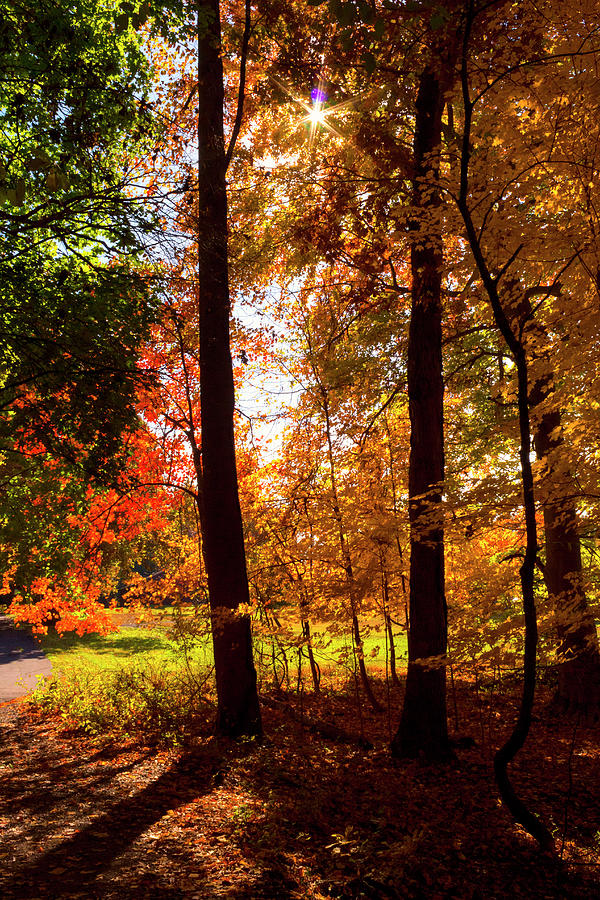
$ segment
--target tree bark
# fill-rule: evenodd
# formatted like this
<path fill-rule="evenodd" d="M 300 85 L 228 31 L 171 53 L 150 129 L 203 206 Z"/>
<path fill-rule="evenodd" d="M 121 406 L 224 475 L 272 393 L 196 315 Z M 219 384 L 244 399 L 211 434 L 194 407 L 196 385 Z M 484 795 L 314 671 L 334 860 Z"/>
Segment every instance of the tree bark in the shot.
<path fill-rule="evenodd" d="M 529 294 L 518 281 L 509 282 L 515 321 L 512 328 L 523 334 L 524 347 L 528 354 L 529 384 L 529 401 L 534 448 L 542 467 L 539 483 L 539 497 L 544 519 L 545 551 L 544 579 L 555 618 L 559 644 L 558 697 L 568 707 L 584 713 L 598 706 L 600 699 L 600 649 L 594 619 L 589 609 L 584 587 L 574 478 L 563 463 L 564 445 L 561 413 L 555 398 L 554 375 L 545 327 L 535 317 Z"/>
<path fill-rule="evenodd" d="M 311 671 L 313 686 L 315 693 L 320 693 L 320 668 L 315 659 L 312 644 L 311 632 L 310 627 L 310 623 L 308 619 L 302 618 L 301 623 L 303 637 L 305 641 L 305 645 Z"/>
<path fill-rule="evenodd" d="M 443 524 L 441 506 L 444 474 L 442 341 L 441 322 L 442 245 L 437 184 L 439 173 L 438 155 L 441 139 L 443 95 L 439 76 L 428 67 L 420 77 L 416 106 L 413 199 L 416 217 L 411 248 L 412 294 L 408 352 L 408 387 L 411 430 L 409 470 L 410 572 L 408 667 L 405 696 L 399 729 L 392 743 L 392 754 L 402 757 L 424 756 L 433 759 L 446 756 L 449 751 L 447 726 L 445 657 L 447 649 L 447 624 L 444 573 Z"/>
<path fill-rule="evenodd" d="M 574 496 L 574 485 L 571 473 L 560 466 L 564 445 L 560 410 L 553 401 L 554 381 L 549 359 L 542 359 L 545 370 L 539 374 L 530 390 L 529 399 L 534 427 L 534 444 L 537 458 L 545 464 L 540 484 L 545 536 L 545 558 L 544 579 L 555 615 L 559 642 L 558 697 L 568 707 L 584 712 L 599 705 L 600 698 L 600 652 L 595 622 L 589 608 L 583 582 L 581 552 L 577 521 L 577 508 Z"/>
<path fill-rule="evenodd" d="M 390 673 L 393 684 L 397 686 L 400 684 L 397 672 L 395 646 L 391 616 L 386 612 L 385 618 L 385 622 L 388 636 L 389 650 Z"/>
<path fill-rule="evenodd" d="M 224 96 L 219 5 L 218 0 L 202 0 L 198 7 L 198 84 L 199 102 L 198 125 L 198 194 L 199 198 L 198 247 L 202 461 L 202 512 L 204 556 L 207 573 L 212 625 L 218 703 L 216 725 L 217 733 L 228 736 L 260 735 L 262 730 L 253 657 L 249 615 L 239 613 L 240 605 L 249 603 L 249 596 L 242 522 L 238 492 L 233 423 L 234 391 L 229 333 L 230 304 L 228 267 L 226 165 L 223 125 Z"/>
<path fill-rule="evenodd" d="M 528 392 L 528 369 L 525 351 L 520 341 L 511 334 L 495 286 L 490 297 L 496 323 L 503 334 L 511 351 L 517 368 L 521 474 L 523 491 L 523 503 L 526 525 L 526 542 L 525 555 L 520 571 L 525 623 L 525 638 L 523 672 L 523 693 L 517 721 L 509 738 L 494 756 L 494 770 L 497 783 L 503 800 L 515 819 L 535 838 L 543 849 L 550 849 L 554 844 L 547 828 L 530 810 L 514 790 L 508 774 L 508 766 L 525 744 L 531 725 L 536 680 L 537 618 L 535 603 L 534 578 L 537 549 L 537 530 L 535 516 L 536 512 L 533 475 L 530 459 L 531 437 Z"/>

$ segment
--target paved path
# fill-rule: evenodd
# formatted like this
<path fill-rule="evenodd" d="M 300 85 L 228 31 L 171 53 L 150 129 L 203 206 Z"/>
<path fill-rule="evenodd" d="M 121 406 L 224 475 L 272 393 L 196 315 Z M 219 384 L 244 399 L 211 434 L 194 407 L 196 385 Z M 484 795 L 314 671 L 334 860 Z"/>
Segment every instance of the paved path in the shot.
<path fill-rule="evenodd" d="M 0 614 L 0 703 L 26 695 L 35 687 L 37 676 L 42 675 L 49 675 L 51 671 L 51 664 L 32 635 L 28 631 L 21 629 L 17 630 L 8 616 Z"/>

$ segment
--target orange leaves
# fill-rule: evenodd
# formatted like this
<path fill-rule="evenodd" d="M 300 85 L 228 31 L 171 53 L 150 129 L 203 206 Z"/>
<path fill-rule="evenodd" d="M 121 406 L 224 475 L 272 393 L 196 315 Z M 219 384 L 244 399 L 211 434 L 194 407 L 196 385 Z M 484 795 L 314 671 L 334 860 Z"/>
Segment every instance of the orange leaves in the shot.
<path fill-rule="evenodd" d="M 75 573 L 61 584 L 53 582 L 49 579 L 36 579 L 27 595 L 16 594 L 9 607 L 9 612 L 17 623 L 30 624 L 35 633 L 46 633 L 50 625 L 54 625 L 58 633 L 68 631 L 73 631 L 80 635 L 90 632 L 107 633 L 115 629 L 105 608 L 98 602 L 93 590 L 85 590 L 83 585 L 78 583 Z"/>

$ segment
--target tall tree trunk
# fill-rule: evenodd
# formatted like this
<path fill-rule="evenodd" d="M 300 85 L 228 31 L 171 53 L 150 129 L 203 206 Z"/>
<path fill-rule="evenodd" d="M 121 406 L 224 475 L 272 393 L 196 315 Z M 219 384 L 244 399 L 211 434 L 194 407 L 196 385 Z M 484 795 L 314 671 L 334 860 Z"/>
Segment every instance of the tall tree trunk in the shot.
<path fill-rule="evenodd" d="M 223 125 L 224 98 L 219 0 L 202 0 L 199 5 L 198 62 L 198 193 L 199 197 L 198 258 L 201 400 L 203 540 L 211 612 L 218 704 L 216 725 L 217 733 L 230 736 L 261 734 L 261 720 L 257 691 L 249 616 L 238 613 L 239 604 L 248 604 L 249 596 L 242 523 L 238 492 L 233 426 L 234 390 L 229 334 L 230 310 L 228 268 L 226 168 Z"/>
<path fill-rule="evenodd" d="M 397 672 L 395 646 L 392 621 L 389 613 L 386 613 L 385 622 L 388 636 L 389 650 L 390 672 L 391 678 L 394 685 L 398 686 L 400 683 Z"/>
<path fill-rule="evenodd" d="M 447 649 L 447 624 L 444 573 L 443 525 L 441 505 L 444 474 L 442 342 L 441 319 L 442 244 L 438 193 L 435 186 L 438 179 L 443 95 L 439 77 L 432 68 L 427 68 L 420 77 L 416 106 L 413 203 L 417 215 L 411 247 L 412 295 L 408 351 L 408 386 L 411 429 L 409 471 L 410 571 L 408 662 L 406 689 L 399 729 L 392 743 L 392 753 L 397 756 L 440 758 L 448 754 L 449 747 L 447 728 L 445 656 Z"/>
<path fill-rule="evenodd" d="M 310 610 L 310 600 L 314 600 L 314 567 L 313 563 L 314 549 L 314 544 L 313 523 L 308 511 L 308 506 L 307 497 L 303 498 L 304 511 L 309 525 L 310 537 L 309 574 L 310 594 L 306 585 L 303 596 L 305 605 L 305 612 L 302 614 L 306 620 L 302 624 L 306 641 L 314 689 L 316 693 L 320 693 L 321 670 L 314 656 L 310 626 L 308 615 Z"/>
<path fill-rule="evenodd" d="M 388 420 L 384 416 L 385 430 L 386 428 L 388 454 L 392 492 L 394 523 L 394 532 L 395 540 L 399 561 L 401 568 L 400 575 L 402 594 L 402 598 L 405 616 L 405 630 L 408 638 L 409 626 L 409 613 L 408 609 L 406 579 L 404 569 L 404 556 L 400 536 L 398 513 L 398 502 L 395 475 L 394 457 Z"/>
<path fill-rule="evenodd" d="M 398 677 L 396 663 L 396 654 L 392 618 L 390 612 L 389 582 L 384 550 L 380 545 L 379 549 L 382 595 L 382 602 L 385 626 L 387 637 L 388 654 L 391 678 L 393 683 L 398 686 L 400 682 Z"/>
<path fill-rule="evenodd" d="M 574 481 L 570 472 L 561 464 L 564 448 L 561 414 L 554 397 L 554 376 L 549 351 L 533 351 L 532 364 L 535 374 L 529 395 L 536 456 L 543 464 L 540 486 L 540 498 L 543 511 L 545 538 L 545 561 L 544 578 L 555 616 L 559 643 L 559 675 L 558 696 L 568 707 L 583 711 L 598 707 L 600 699 L 600 650 L 594 618 L 590 611 L 584 589 Z M 534 347 L 547 345 L 541 324 L 534 322 L 531 302 L 526 292 L 520 292 L 519 313 L 542 340 L 532 342 Z"/>

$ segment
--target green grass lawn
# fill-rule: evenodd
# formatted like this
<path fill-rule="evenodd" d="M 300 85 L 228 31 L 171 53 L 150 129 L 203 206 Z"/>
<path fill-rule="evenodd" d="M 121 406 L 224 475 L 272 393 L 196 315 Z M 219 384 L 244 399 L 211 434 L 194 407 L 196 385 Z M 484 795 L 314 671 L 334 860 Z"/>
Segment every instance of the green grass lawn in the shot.
<path fill-rule="evenodd" d="M 56 670 L 64 671 L 76 668 L 101 669 L 119 668 L 130 663 L 152 665 L 162 668 L 175 668 L 184 662 L 181 652 L 165 630 L 158 628 L 125 627 L 109 635 L 88 634 L 81 636 L 71 633 L 60 635 L 50 632 L 41 638 L 41 646 Z M 204 641 L 193 652 L 193 662 L 199 665 L 209 665 L 212 661 L 212 655 L 209 651 L 208 642 Z"/>
<path fill-rule="evenodd" d="M 57 636 L 53 631 L 41 638 L 41 645 L 56 670 L 64 672 L 75 669 L 101 670 L 114 669 L 132 664 L 172 669 L 184 664 L 184 658 L 175 641 L 171 640 L 168 629 L 157 627 L 135 627 L 123 626 L 120 630 L 108 635 L 87 634 L 80 637 L 72 633 Z M 312 628 L 315 657 L 323 670 L 336 667 L 346 657 L 348 666 L 352 664 L 352 643 L 350 634 L 332 634 L 325 623 L 317 623 Z M 385 634 L 372 629 L 364 638 L 364 651 L 368 668 L 374 671 L 385 671 Z M 209 638 L 204 638 L 194 649 L 190 659 L 196 667 L 212 666 L 212 644 Z M 264 656 L 267 660 L 271 655 L 271 638 L 257 636 L 255 640 L 257 657 Z M 395 636 L 397 663 L 402 665 L 401 656 L 406 656 L 406 638 L 402 632 Z M 297 653 L 294 647 L 286 644 L 286 650 L 290 666 L 297 663 Z M 290 631 L 296 633 L 300 629 L 290 624 Z M 378 653 L 373 655 L 377 647 Z"/>
<path fill-rule="evenodd" d="M 172 636 L 174 624 L 157 611 L 154 621 L 133 626 L 134 615 L 121 611 L 115 613 L 115 623 L 120 623 L 120 629 L 108 635 L 88 634 L 81 636 L 71 633 L 59 635 L 52 631 L 41 638 L 41 645 L 53 665 L 53 677 L 42 681 L 32 696 L 31 702 L 63 717 L 65 721 L 93 735 L 114 734 L 172 746 L 184 742 L 195 728 L 210 729 L 214 713 L 214 689 L 210 669 L 213 663 L 212 641 L 208 635 L 197 641 L 188 656 L 189 668 L 182 651 Z M 257 625 L 254 637 L 255 659 L 260 690 L 275 683 L 292 690 L 300 681 L 300 667 L 305 685 L 310 679 L 306 655 L 301 659 L 298 652 L 299 623 L 290 619 L 276 638 Z M 322 622 L 312 626 L 315 655 L 322 674 L 322 686 L 342 686 L 351 680 L 355 667 L 350 634 L 334 633 L 335 625 Z M 385 635 L 375 630 L 376 623 L 372 622 L 370 631 L 365 622 L 364 647 L 367 665 L 373 675 L 385 674 Z M 403 651 L 404 643 L 397 640 L 397 655 Z M 285 648 L 285 660 L 278 646 L 277 641 Z M 378 646 L 379 653 L 371 655 Z"/>

